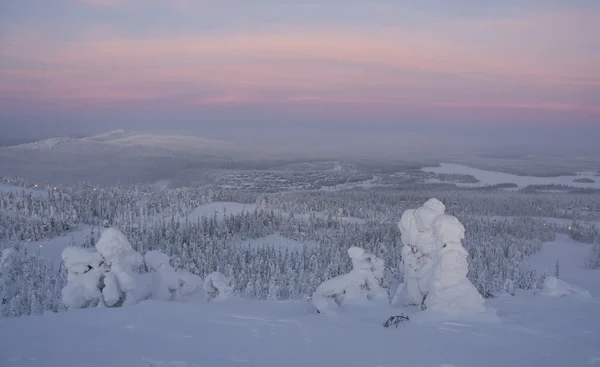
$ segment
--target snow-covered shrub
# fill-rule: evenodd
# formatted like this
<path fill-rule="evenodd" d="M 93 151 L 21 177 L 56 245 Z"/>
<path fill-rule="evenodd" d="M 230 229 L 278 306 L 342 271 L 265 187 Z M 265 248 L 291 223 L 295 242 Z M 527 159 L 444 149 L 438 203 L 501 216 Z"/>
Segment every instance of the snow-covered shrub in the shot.
<path fill-rule="evenodd" d="M 100 306 L 116 307 L 135 303 L 136 280 L 134 274 L 142 264 L 142 257 L 131 246 L 125 235 L 115 228 L 107 228 L 102 233 L 96 245 L 96 252 L 71 246 L 66 248 L 61 255 L 68 272 L 68 282 L 62 292 L 64 304 L 69 308 L 80 308 Z"/>
<path fill-rule="evenodd" d="M 553 276 L 549 276 L 545 278 L 541 294 L 548 296 L 555 297 L 577 296 L 592 297 L 589 291 L 561 280 Z"/>
<path fill-rule="evenodd" d="M 367 301 L 388 302 L 388 295 L 386 290 L 381 287 L 381 283 L 384 271 L 384 265 L 382 260 L 371 254 L 365 253 L 363 249 L 358 247 L 352 247 L 348 249 L 348 253 L 352 261 L 353 269 L 348 273 L 325 281 L 318 287 L 311 298 L 313 304 L 319 312 L 327 312 L 334 301 L 340 308 L 343 304 L 357 303 L 362 303 Z"/>
<path fill-rule="evenodd" d="M 204 286 L 205 298 L 208 301 L 219 301 L 227 299 L 233 295 L 234 291 L 231 279 L 218 272 L 211 273 L 205 278 L 203 288 Z"/>
<path fill-rule="evenodd" d="M 196 275 L 185 271 L 176 271 L 170 264 L 170 260 L 168 256 L 160 251 L 153 250 L 148 252 L 144 256 L 144 260 L 152 278 L 153 284 L 151 294 L 152 298 L 166 301 L 177 300 L 184 300 L 191 295 L 195 294 L 202 289 L 202 279 Z"/>

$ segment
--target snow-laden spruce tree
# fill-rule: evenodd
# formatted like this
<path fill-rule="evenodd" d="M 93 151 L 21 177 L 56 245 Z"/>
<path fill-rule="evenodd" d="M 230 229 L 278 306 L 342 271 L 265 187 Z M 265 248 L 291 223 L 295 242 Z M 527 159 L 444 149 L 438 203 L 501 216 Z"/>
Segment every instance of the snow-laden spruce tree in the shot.
<path fill-rule="evenodd" d="M 179 301 L 184 300 L 202 289 L 202 279 L 196 275 L 186 271 L 176 271 L 170 264 L 170 260 L 168 256 L 160 251 L 153 250 L 147 252 L 144 256 L 145 263 L 149 271 L 152 278 L 152 288 L 150 298 L 168 301 Z"/>
<path fill-rule="evenodd" d="M 312 302 L 319 312 L 324 313 L 330 310 L 333 303 L 340 307 L 345 304 L 354 303 L 362 303 L 370 301 L 379 302 L 388 302 L 388 295 L 386 290 L 381 285 L 384 273 L 384 261 L 373 255 L 365 252 L 362 248 L 356 247 L 352 247 L 348 249 L 348 253 L 352 261 L 353 268 L 349 273 L 327 280 L 318 286 L 312 297 Z"/>
<path fill-rule="evenodd" d="M 136 280 L 134 274 L 143 263 L 142 256 L 132 248 L 124 234 L 115 228 L 107 228 L 102 233 L 96 245 L 96 251 L 79 248 L 72 246 L 66 248 L 61 255 L 68 272 L 68 282 L 62 292 L 64 305 L 70 308 L 81 308 L 99 306 L 115 307 L 135 303 Z"/>
<path fill-rule="evenodd" d="M 465 235 L 465 227 L 453 216 L 443 214 L 436 217 L 433 222 L 432 228 L 438 247 L 434 259 L 434 264 L 426 278 L 429 283 L 425 303 L 427 310 L 448 313 L 479 313 L 485 311 L 484 299 L 473 285 L 467 278 L 468 268 L 467 258 L 468 254 L 461 243 Z"/>
<path fill-rule="evenodd" d="M 483 298 L 467 278 L 468 268 L 467 258 L 468 254 L 462 245 L 465 234 L 464 226 L 455 217 L 444 214 L 445 206 L 438 199 L 429 199 L 423 206 L 415 210 L 407 210 L 402 216 L 398 225 L 401 232 L 404 277 L 404 283 L 399 286 L 394 302 L 404 305 L 416 305 L 428 310 L 449 313 L 476 313 L 485 311 Z"/>
<path fill-rule="evenodd" d="M 225 300 L 229 298 L 234 294 L 234 290 L 231 279 L 219 272 L 212 272 L 205 278 L 203 286 L 205 294 L 205 299 L 210 302 L 211 301 L 220 301 Z"/>
<path fill-rule="evenodd" d="M 434 263 L 434 253 L 438 250 L 432 227 L 434 219 L 445 212 L 445 205 L 433 197 L 417 209 L 410 209 L 404 212 L 398 224 L 401 234 L 401 239 L 403 246 L 401 251 L 402 257 L 402 265 L 404 273 L 404 283 L 399 288 L 394 298 L 394 303 L 399 303 L 406 306 L 411 305 L 422 306 L 429 289 L 431 270 Z"/>

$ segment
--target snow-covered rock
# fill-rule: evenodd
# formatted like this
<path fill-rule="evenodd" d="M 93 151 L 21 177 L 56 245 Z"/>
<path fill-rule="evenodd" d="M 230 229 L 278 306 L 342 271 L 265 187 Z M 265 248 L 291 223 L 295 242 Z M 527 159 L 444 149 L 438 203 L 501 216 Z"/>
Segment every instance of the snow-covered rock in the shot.
<path fill-rule="evenodd" d="M 380 302 L 388 302 L 388 295 L 386 290 L 380 285 L 383 278 L 384 264 L 382 260 L 371 254 L 365 253 L 362 248 L 354 247 L 348 248 L 348 253 L 351 258 L 353 266 L 353 270 L 349 273 L 328 280 L 322 283 L 316 290 L 311 298 L 313 304 L 319 312 L 325 313 L 330 310 L 334 303 L 339 307 L 346 304 L 357 303 L 363 303 L 371 301 Z"/>
<path fill-rule="evenodd" d="M 465 228 L 455 217 L 445 214 L 445 205 L 437 199 L 430 199 L 422 206 L 414 210 L 407 210 L 402 216 L 398 225 L 402 235 L 403 247 L 401 251 L 403 258 L 404 283 L 400 285 L 392 302 L 403 305 L 416 305 L 431 312 L 436 312 L 450 314 L 459 314 L 463 313 L 472 314 L 486 311 L 483 298 L 467 278 L 468 269 L 467 254 L 461 243 L 465 235 Z"/>
<path fill-rule="evenodd" d="M 234 293 L 234 289 L 230 278 L 226 277 L 222 273 L 218 272 L 213 272 L 205 278 L 203 286 L 205 294 L 205 299 L 208 301 L 221 301 L 231 297 Z"/>
<path fill-rule="evenodd" d="M 578 296 L 591 297 L 590 291 L 568 283 L 553 276 L 549 276 L 545 278 L 541 294 L 548 296 L 555 297 Z"/>

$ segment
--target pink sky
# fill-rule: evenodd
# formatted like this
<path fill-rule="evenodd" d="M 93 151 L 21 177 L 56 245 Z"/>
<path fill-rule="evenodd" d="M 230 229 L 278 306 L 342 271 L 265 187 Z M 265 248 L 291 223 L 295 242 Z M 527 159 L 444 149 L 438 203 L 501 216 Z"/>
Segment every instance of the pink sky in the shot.
<path fill-rule="evenodd" d="M 536 121 L 552 120 L 558 111 L 567 122 L 600 123 L 600 9 L 542 9 L 500 12 L 500 16 L 458 16 L 432 8 L 415 12 L 428 21 L 412 22 L 407 10 L 395 25 L 384 12 L 402 12 L 403 8 L 393 5 L 361 5 L 360 14 L 350 14 L 348 23 L 329 21 L 325 14 L 315 25 L 284 12 L 277 24 L 260 21 L 265 14 L 249 13 L 241 25 L 218 26 L 224 10 L 213 4 L 201 12 L 206 18 L 214 11 L 214 25 L 206 29 L 189 25 L 185 13 L 200 14 L 201 8 L 197 3 L 181 1 L 161 5 L 157 1 L 96 0 L 76 1 L 59 0 L 64 11 L 39 24 L 28 17 L 28 10 L 15 4 L 0 33 L 0 108 L 10 111 L 10 116 L 31 116 L 31 103 L 48 106 L 44 113 L 64 113 L 90 110 L 140 108 L 139 101 L 149 113 L 158 105 L 163 109 L 198 111 L 209 105 L 211 109 L 251 104 L 267 110 L 274 105 L 278 111 L 305 109 L 315 120 L 326 106 L 352 105 L 351 111 L 368 114 L 379 108 L 385 110 L 387 119 L 404 118 L 404 111 L 419 110 L 411 118 L 424 121 L 435 120 L 447 113 L 455 121 L 487 109 L 499 119 L 531 120 L 531 111 L 537 111 Z M 163 9 L 169 21 L 162 21 L 154 28 L 140 22 L 138 14 L 154 12 Z M 83 17 L 67 27 L 60 22 L 69 22 L 75 13 Z M 188 26 L 178 26 L 178 18 Z M 338 111 L 338 117 L 344 118 L 344 111 Z M 483 118 L 494 120 L 494 115 Z"/>

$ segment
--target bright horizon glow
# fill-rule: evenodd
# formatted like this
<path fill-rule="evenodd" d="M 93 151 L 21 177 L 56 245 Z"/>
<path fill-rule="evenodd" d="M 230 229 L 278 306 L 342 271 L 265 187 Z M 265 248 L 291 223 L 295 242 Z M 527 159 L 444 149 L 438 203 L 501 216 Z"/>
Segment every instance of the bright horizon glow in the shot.
<path fill-rule="evenodd" d="M 336 0 L 282 4 L 265 0 L 247 1 L 90 0 L 8 0 L 0 12 L 0 107 L 3 127 L 15 120 L 46 118 L 49 124 L 66 115 L 86 116 L 101 113 L 106 117 L 136 110 L 138 118 L 156 126 L 155 112 L 170 113 L 177 119 L 188 119 L 207 113 L 215 122 L 261 120 L 268 116 L 279 119 L 301 119 L 324 123 L 371 117 L 388 122 L 434 122 L 519 123 L 523 122 L 581 124 L 599 124 L 600 116 L 600 4 L 596 1 L 519 1 L 495 2 L 464 0 L 449 3 L 439 0 L 420 1 L 346 1 Z"/>

